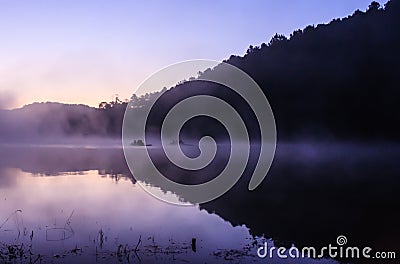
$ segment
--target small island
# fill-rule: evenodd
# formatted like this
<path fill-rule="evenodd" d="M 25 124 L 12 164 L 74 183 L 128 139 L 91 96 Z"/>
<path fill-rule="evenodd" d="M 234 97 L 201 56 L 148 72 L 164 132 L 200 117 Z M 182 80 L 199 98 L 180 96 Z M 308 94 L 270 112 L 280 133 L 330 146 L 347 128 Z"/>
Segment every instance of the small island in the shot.
<path fill-rule="evenodd" d="M 191 144 L 189 144 L 180 139 L 178 140 L 180 141 L 174 140 L 173 140 L 168 144 L 171 145 L 186 145 L 191 146 Z"/>
<path fill-rule="evenodd" d="M 152 146 L 152 144 L 146 144 L 142 141 L 144 140 L 139 139 L 138 140 L 134 140 L 131 144 L 133 146 Z"/>

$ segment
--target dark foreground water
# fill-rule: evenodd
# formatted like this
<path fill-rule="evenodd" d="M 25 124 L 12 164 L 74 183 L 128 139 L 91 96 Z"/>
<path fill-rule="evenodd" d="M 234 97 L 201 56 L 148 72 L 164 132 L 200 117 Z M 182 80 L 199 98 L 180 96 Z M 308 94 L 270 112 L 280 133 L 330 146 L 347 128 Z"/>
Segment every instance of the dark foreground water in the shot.
<path fill-rule="evenodd" d="M 257 248 L 267 242 L 269 246 L 301 247 L 310 246 L 318 248 L 336 243 L 337 236 L 346 235 L 349 244 L 362 247 L 368 245 L 376 251 L 399 251 L 399 205 L 400 147 L 392 145 L 348 145 L 280 144 L 278 148 L 276 158 L 267 179 L 253 192 L 247 191 L 248 175 L 244 176 L 232 190 L 218 199 L 203 205 L 179 206 L 168 204 L 152 197 L 139 186 L 131 175 L 124 159 L 122 149 L 117 146 L 102 147 L 88 146 L 4 146 L 0 148 L 0 263 L 169 263 L 173 262 L 208 263 L 337 263 L 341 260 L 326 256 L 322 259 L 281 259 L 277 257 L 262 259 L 257 256 Z M 344 262 L 357 263 L 370 263 L 362 259 L 351 259 Z"/>

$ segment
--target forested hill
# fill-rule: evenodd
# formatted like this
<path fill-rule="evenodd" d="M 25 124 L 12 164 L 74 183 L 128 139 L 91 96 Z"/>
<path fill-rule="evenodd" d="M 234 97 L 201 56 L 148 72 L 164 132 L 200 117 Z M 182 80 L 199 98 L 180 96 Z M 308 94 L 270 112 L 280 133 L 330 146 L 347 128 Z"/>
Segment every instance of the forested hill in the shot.
<path fill-rule="evenodd" d="M 276 34 L 269 43 L 250 47 L 244 56 L 232 56 L 225 61 L 244 70 L 260 85 L 269 100 L 275 116 L 279 140 L 291 140 L 307 138 L 314 139 L 367 140 L 398 140 L 400 133 L 400 117 L 399 106 L 400 90 L 400 0 L 391 0 L 383 7 L 374 1 L 366 11 L 357 11 L 347 18 L 336 19 L 325 25 L 309 26 L 302 30 L 295 31 L 288 37 Z M 104 104 L 98 109 L 80 105 L 64 105 L 55 103 L 33 104 L 20 109 L 8 111 L 0 111 L 0 135 L 4 141 L 9 137 L 25 137 L 53 135 L 82 135 L 121 136 L 122 118 L 127 104 L 116 102 L 113 104 Z M 225 90 L 215 86 L 194 81 L 187 81 L 179 84 L 168 91 L 162 96 L 157 109 L 152 115 L 161 120 L 163 115 L 173 103 L 191 95 L 190 90 L 222 97 L 231 96 Z M 218 133 L 224 130 L 213 123 L 202 126 L 207 131 L 202 131 L 190 125 L 185 127 L 187 135 Z M 205 70 L 201 75 L 219 74 L 217 68 Z M 241 110 L 240 100 L 233 96 L 229 100 Z M 255 126 L 254 122 L 248 121 L 248 127 Z M 208 120 L 198 120 L 199 124 Z"/>
<path fill-rule="evenodd" d="M 327 25 L 310 26 L 292 33 L 289 38 L 278 34 L 273 37 L 269 43 L 258 46 L 250 46 L 245 56 L 231 56 L 226 62 L 245 70 L 262 87 L 269 100 L 275 116 L 279 139 L 313 138 L 320 139 L 328 138 L 339 139 L 396 140 L 400 139 L 400 107 L 400 0 L 391 0 L 383 7 L 373 1 L 366 12 L 358 11 L 346 18 L 333 20 Z M 189 82 L 176 87 L 175 94 L 189 86 Z M 218 68 L 206 71 L 205 75 L 218 72 Z"/>

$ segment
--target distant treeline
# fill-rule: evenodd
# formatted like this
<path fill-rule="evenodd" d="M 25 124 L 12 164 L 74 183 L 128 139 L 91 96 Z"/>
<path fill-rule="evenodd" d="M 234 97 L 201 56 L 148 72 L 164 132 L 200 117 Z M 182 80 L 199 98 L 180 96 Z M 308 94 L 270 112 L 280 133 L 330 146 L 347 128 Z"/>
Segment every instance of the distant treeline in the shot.
<path fill-rule="evenodd" d="M 366 12 L 358 10 L 348 17 L 341 19 L 335 19 L 326 25 L 308 26 L 304 29 L 294 31 L 289 37 L 277 34 L 267 43 L 256 46 L 250 46 L 244 56 L 232 56 L 225 61 L 240 68 L 250 75 L 261 87 L 269 100 L 275 116 L 279 140 L 286 140 L 307 138 L 311 139 L 372 140 L 398 140 L 400 133 L 399 92 L 400 82 L 400 0 L 391 0 L 383 8 L 376 2 L 372 2 Z M 123 116 L 128 103 L 117 99 L 112 102 L 101 102 L 98 109 L 82 105 L 65 105 L 57 103 L 35 103 L 16 110 L 0 112 L 0 134 L 3 138 L 24 136 L 57 134 L 68 135 L 77 135 L 120 136 Z M 151 114 L 152 120 L 149 125 L 159 127 L 166 112 L 178 101 L 195 94 L 208 94 L 221 97 L 235 107 L 244 118 L 249 129 L 258 128 L 253 116 L 241 98 L 224 87 L 192 79 L 183 81 L 163 94 Z M 207 134 L 219 135 L 226 132 L 223 127 L 216 122 L 205 118 L 199 118 L 184 127 L 183 135 L 197 137 Z M 155 93 L 138 97 L 134 94 L 131 99 L 137 107 L 132 110 L 138 111 L 159 94 Z M 218 67 L 199 73 L 203 78 L 218 73 Z M 260 133 L 254 133 L 250 136 L 257 138 Z"/>
<path fill-rule="evenodd" d="M 121 133 L 122 119 L 126 107 L 126 103 L 117 102 L 104 108 L 94 108 L 84 105 L 70 105 L 58 103 L 46 102 L 48 103 L 34 103 L 15 110 L 4 110 L 0 111 L 0 131 L 3 141 L 10 139 L 33 139 L 40 138 L 66 136 L 112 136 L 119 137 Z"/>

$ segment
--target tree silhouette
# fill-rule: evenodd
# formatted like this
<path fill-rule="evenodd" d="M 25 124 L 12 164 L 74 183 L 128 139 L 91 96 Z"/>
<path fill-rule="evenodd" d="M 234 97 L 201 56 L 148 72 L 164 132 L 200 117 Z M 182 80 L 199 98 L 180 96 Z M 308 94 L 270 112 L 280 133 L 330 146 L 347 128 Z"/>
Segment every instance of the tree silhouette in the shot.
<path fill-rule="evenodd" d="M 380 9 L 380 4 L 378 2 L 374 1 L 369 5 L 367 12 L 368 11 L 376 11 Z"/>

